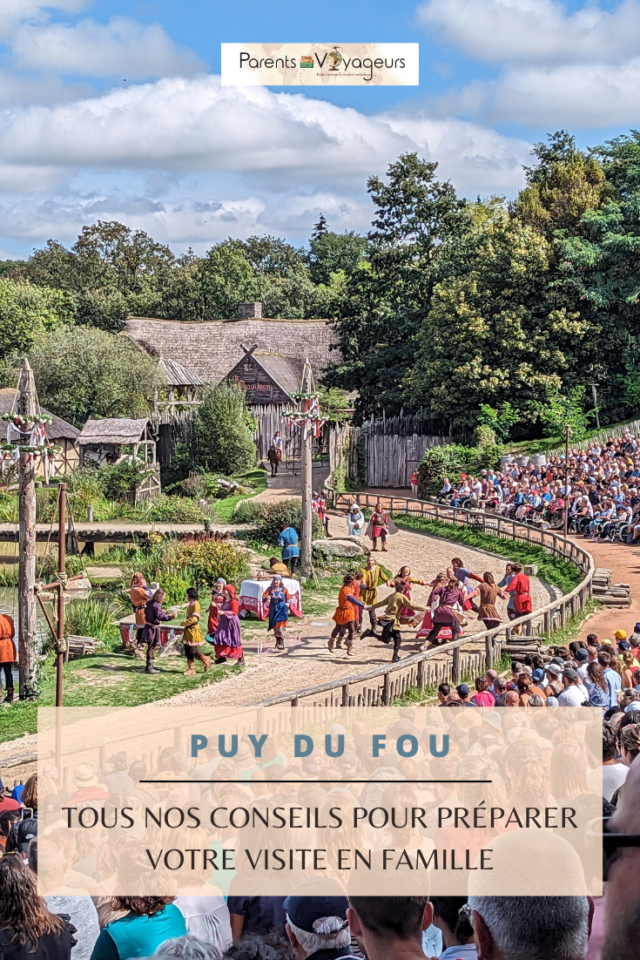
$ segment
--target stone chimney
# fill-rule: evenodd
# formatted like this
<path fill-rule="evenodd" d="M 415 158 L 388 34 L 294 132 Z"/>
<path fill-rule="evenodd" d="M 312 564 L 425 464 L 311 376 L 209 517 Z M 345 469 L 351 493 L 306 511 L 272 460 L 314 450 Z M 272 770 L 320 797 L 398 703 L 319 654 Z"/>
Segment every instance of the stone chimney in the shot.
<path fill-rule="evenodd" d="M 262 302 L 247 302 L 245 303 L 240 303 L 238 307 L 238 319 L 262 319 Z"/>

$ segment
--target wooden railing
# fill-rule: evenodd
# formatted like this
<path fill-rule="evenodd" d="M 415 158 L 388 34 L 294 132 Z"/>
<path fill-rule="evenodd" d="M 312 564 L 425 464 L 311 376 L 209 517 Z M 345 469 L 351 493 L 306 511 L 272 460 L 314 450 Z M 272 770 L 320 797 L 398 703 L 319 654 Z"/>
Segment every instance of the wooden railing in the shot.
<path fill-rule="evenodd" d="M 470 527 L 508 542 L 515 541 L 538 547 L 574 565 L 583 575 L 581 582 L 571 592 L 548 604 L 498 627 L 461 638 L 442 647 L 410 655 L 401 661 L 297 691 L 283 694 L 261 701 L 262 706 L 286 702 L 297 705 L 303 700 L 318 704 L 336 706 L 370 706 L 389 705 L 410 689 L 432 687 L 445 680 L 458 684 L 462 677 L 489 670 L 501 657 L 504 643 L 509 640 L 514 626 L 522 627 L 525 635 L 549 634 L 554 629 L 565 626 L 568 619 L 584 607 L 591 595 L 595 565 L 590 554 L 572 541 L 552 531 L 537 529 L 515 521 L 476 510 L 466 510 L 410 498 L 359 493 L 357 498 L 361 508 L 373 507 L 379 502 L 387 512 L 435 520 L 453 527 Z M 353 495 L 339 494 L 328 488 L 331 505 L 346 512 Z M 443 659 L 443 651 L 451 655 Z"/>

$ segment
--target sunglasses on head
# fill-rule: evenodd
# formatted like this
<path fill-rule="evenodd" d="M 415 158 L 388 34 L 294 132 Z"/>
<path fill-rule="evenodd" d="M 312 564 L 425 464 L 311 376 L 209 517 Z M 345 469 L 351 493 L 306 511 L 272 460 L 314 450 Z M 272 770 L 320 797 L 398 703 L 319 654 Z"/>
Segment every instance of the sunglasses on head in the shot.
<path fill-rule="evenodd" d="M 627 848 L 640 847 L 640 834 L 619 833 L 609 827 L 609 817 L 603 820 L 603 833 L 602 837 L 603 847 L 603 881 L 608 880 L 608 873 L 614 862 L 618 859 L 619 853 L 623 848 Z"/>

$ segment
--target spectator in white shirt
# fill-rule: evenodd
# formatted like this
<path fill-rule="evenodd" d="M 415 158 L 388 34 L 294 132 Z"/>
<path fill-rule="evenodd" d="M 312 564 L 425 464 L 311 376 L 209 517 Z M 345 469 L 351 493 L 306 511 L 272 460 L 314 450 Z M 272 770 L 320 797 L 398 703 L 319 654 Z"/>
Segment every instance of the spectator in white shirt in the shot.
<path fill-rule="evenodd" d="M 589 696 L 585 686 L 581 683 L 577 672 L 572 668 L 566 668 L 563 672 L 564 691 L 559 695 L 558 700 L 559 706 L 567 706 L 576 707 L 584 704 L 588 704 Z"/>
<path fill-rule="evenodd" d="M 589 661 L 589 657 L 588 650 L 584 648 L 579 648 L 575 654 L 575 659 L 578 665 L 577 672 L 583 683 L 587 681 L 587 669 Z"/>

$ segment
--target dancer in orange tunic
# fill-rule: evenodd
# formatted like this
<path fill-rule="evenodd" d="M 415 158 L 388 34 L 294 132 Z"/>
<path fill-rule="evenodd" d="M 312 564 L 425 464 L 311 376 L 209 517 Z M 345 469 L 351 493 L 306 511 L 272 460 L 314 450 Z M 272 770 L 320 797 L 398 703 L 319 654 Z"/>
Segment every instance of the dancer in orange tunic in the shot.
<path fill-rule="evenodd" d="M 4 672 L 6 692 L 4 703 L 12 703 L 14 696 L 14 688 L 12 670 L 13 663 L 17 660 L 16 646 L 14 641 L 15 631 L 15 627 L 14 622 L 11 616 L 4 614 L 0 614 L 0 670 Z M 0 692 L 2 681 L 0 676 Z"/>
<path fill-rule="evenodd" d="M 353 655 L 353 642 L 355 626 L 358 616 L 356 607 L 365 606 L 355 595 L 355 577 L 351 574 L 347 574 L 343 579 L 343 585 L 339 593 L 338 604 L 333 619 L 336 625 L 333 630 L 328 644 L 329 651 L 333 652 L 335 646 L 341 647 L 343 637 L 346 632 L 346 646 L 348 656 Z"/>

